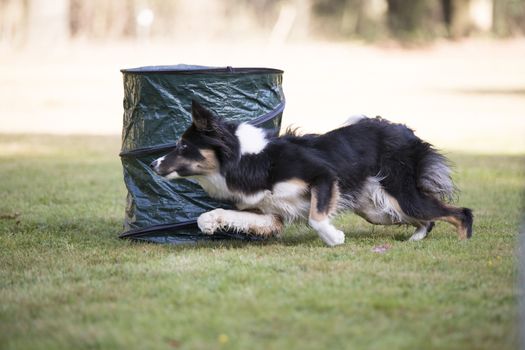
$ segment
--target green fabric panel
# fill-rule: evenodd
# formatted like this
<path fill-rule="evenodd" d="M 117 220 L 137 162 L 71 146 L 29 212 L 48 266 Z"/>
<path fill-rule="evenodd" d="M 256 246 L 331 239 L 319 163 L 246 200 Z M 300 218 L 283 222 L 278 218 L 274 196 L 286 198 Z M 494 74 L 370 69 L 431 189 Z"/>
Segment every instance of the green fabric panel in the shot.
<path fill-rule="evenodd" d="M 124 108 L 121 156 L 125 182 L 128 192 L 124 223 L 125 237 L 168 243 L 192 241 L 210 238 L 200 234 L 194 223 L 200 214 L 218 207 L 229 208 L 231 204 L 213 200 L 193 181 L 184 179 L 172 181 L 166 180 L 153 173 L 149 166 L 153 160 L 166 154 L 191 123 L 191 100 L 195 99 L 204 106 L 212 110 L 219 116 L 229 121 L 254 123 L 263 117 L 263 123 L 255 123 L 276 132 L 279 130 L 284 106 L 284 94 L 282 88 L 282 71 L 269 69 L 254 69 L 217 68 L 180 65 L 176 66 L 145 67 L 123 71 L 124 85 Z M 174 226 L 159 232 L 154 227 Z M 231 236 L 239 239 L 239 235 Z M 177 229 L 182 224 L 184 228 Z"/>

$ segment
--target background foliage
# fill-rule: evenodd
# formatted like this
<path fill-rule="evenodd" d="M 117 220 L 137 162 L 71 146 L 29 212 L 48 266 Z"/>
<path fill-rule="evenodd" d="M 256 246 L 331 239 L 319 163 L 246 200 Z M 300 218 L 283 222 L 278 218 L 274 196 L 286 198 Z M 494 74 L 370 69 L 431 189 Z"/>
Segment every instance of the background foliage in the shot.
<path fill-rule="evenodd" d="M 16 43 L 22 45 L 32 40 L 39 40 L 45 33 L 53 30 L 62 32 L 64 38 L 108 39 L 141 37 L 172 38 L 229 38 L 282 36 L 299 40 L 315 37 L 338 39 L 358 38 L 373 39 L 397 38 L 406 41 L 423 41 L 438 37 L 458 38 L 482 33 L 503 36 L 519 35 L 525 33 L 525 0 L 252 0 L 199 0 L 193 1 L 137 0 L 93 1 L 73 0 L 0 0 L 0 41 Z M 140 24 L 139 16 L 145 19 L 143 10 L 150 11 L 154 16 L 150 25 Z M 49 25 L 51 18 L 54 24 Z"/>

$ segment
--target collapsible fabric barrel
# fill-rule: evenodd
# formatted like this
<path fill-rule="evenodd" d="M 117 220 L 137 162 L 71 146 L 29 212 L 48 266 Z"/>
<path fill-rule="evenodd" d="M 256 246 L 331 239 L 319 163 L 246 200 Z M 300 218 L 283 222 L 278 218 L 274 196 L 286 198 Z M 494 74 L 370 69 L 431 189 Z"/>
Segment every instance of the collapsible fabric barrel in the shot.
<path fill-rule="evenodd" d="M 196 182 L 190 179 L 167 180 L 155 174 L 149 166 L 152 161 L 164 155 L 175 146 L 181 135 L 191 123 L 191 104 L 192 98 L 227 121 L 248 122 L 278 134 L 285 103 L 282 87 L 282 70 L 266 68 L 223 68 L 196 66 L 178 65 L 144 67 L 122 70 L 124 82 L 124 108 L 121 156 L 125 184 L 128 192 L 124 223 L 125 232 L 119 237 L 153 242 L 178 244 L 213 239 L 254 239 L 248 236 L 232 232 L 223 232 L 208 236 L 200 233 L 195 222 L 199 215 L 215 208 L 229 208 L 232 204 L 210 199 Z"/>

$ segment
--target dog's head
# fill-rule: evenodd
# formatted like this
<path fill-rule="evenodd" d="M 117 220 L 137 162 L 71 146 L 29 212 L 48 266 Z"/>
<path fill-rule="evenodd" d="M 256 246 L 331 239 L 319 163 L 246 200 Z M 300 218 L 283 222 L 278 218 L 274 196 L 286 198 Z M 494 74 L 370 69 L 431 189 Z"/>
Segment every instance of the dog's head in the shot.
<path fill-rule="evenodd" d="M 220 172 L 220 164 L 228 158 L 232 156 L 235 148 L 233 133 L 230 125 L 223 121 L 211 111 L 205 108 L 195 101 L 192 101 L 192 123 L 188 129 L 184 132 L 176 147 L 166 155 L 153 161 L 150 166 L 157 174 L 169 179 L 173 179 L 181 177 L 198 176 L 205 176 Z"/>

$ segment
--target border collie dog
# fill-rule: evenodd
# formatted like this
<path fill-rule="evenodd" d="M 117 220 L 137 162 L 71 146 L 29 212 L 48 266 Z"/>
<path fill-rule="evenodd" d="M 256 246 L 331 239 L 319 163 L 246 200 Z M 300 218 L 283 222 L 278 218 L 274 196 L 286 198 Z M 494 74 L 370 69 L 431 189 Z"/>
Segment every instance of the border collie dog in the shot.
<path fill-rule="evenodd" d="M 269 137 L 265 131 L 247 123 L 235 124 L 223 120 L 193 100 L 192 105 L 192 125 L 185 131 L 174 150 L 153 162 L 150 167 L 158 174 L 168 179 L 187 177 L 195 179 L 211 197 L 233 202 L 238 210 L 216 209 L 202 214 L 198 219 L 198 226 L 203 233 L 211 235 L 218 230 L 233 230 L 249 234 L 266 236 L 279 234 L 286 223 L 301 219 L 307 221 L 327 245 L 332 246 L 344 243 L 345 234 L 332 225 L 330 220 L 337 211 L 351 210 L 373 224 L 388 225 L 408 224 L 417 228 L 409 240 L 421 240 L 431 231 L 437 219 L 453 225 L 462 239 L 471 237 L 473 218 L 471 209 L 451 206 L 455 190 L 448 161 L 429 144 L 423 141 L 404 125 L 395 124 L 381 118 L 355 118 L 342 127 L 322 135 L 311 134 L 300 136 L 291 131 L 280 137 Z"/>

